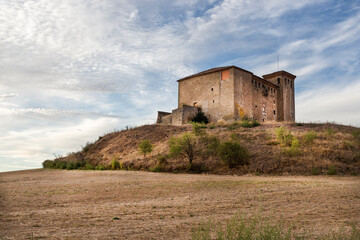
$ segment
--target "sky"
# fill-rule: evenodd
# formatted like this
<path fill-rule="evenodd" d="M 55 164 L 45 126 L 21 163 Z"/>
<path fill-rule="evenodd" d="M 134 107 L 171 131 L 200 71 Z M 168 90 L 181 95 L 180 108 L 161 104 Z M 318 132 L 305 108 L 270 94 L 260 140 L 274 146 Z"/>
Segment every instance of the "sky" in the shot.
<path fill-rule="evenodd" d="M 0 172 L 41 167 L 42 161 L 79 150 L 88 142 L 93 142 L 106 133 L 127 127 L 155 123 L 158 110 L 169 111 L 177 107 L 177 79 L 214 67 L 233 65 L 246 69 L 259 76 L 278 71 L 277 56 L 279 56 L 279 69 L 296 75 L 296 122 L 334 122 L 360 127 L 360 0 L 303 0 L 299 1 L 285 0 L 151 0 L 0 0 Z"/>

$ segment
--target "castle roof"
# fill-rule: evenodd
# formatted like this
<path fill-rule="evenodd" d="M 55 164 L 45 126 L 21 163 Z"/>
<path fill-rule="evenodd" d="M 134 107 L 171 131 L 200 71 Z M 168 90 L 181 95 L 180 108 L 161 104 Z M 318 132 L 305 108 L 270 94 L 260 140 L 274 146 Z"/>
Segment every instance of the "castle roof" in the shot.
<path fill-rule="evenodd" d="M 206 70 L 189 76 L 182 78 L 176 81 L 182 81 L 191 78 L 199 76 L 204 75 L 215 72 L 226 70 L 232 68 L 236 68 L 242 71 L 249 72 L 247 73 L 254 74 L 251 72 L 246 70 L 233 65 L 229 66 L 219 67 L 217 67 Z"/>
<path fill-rule="evenodd" d="M 264 78 L 270 78 L 275 77 L 280 75 L 281 76 L 286 76 L 291 78 L 294 79 L 296 78 L 296 76 L 290 73 L 283 70 L 281 71 L 279 71 L 268 74 L 261 76 Z"/>

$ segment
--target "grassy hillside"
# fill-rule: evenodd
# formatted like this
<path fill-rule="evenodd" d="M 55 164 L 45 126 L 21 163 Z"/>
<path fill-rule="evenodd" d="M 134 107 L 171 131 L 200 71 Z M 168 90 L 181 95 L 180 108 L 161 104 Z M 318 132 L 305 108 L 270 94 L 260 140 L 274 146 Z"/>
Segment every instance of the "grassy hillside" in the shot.
<path fill-rule="evenodd" d="M 87 145 L 79 152 L 69 154 L 65 157 L 58 158 L 53 162 L 47 161 L 46 166 L 71 169 L 75 168 L 92 169 L 123 169 L 177 172 L 202 172 L 218 174 L 300 174 L 304 175 L 333 174 L 349 174 L 356 175 L 360 173 L 360 129 L 355 127 L 332 124 L 283 124 L 277 123 L 260 125 L 255 127 L 239 122 L 235 122 L 230 124 L 212 125 L 203 126 L 199 125 L 194 129 L 193 125 L 179 126 L 155 125 L 147 125 L 127 130 L 110 133 L 101 137 L 95 142 Z M 228 165 L 219 152 L 219 145 L 225 142 L 240 144 L 245 150 L 246 159 L 239 164 Z M 191 165 L 188 159 L 180 154 L 171 154 L 169 143 L 177 137 L 181 138 L 186 132 L 193 142 L 194 157 Z M 142 140 L 149 140 L 152 145 L 152 152 L 144 156 L 139 151 L 139 145 Z"/>

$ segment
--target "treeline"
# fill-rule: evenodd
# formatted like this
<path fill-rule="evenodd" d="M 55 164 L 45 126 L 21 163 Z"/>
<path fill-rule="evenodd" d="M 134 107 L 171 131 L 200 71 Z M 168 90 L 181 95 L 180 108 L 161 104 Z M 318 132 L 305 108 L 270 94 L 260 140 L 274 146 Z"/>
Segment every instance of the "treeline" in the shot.
<path fill-rule="evenodd" d="M 58 160 L 46 160 L 42 163 L 43 167 L 43 168 L 56 169 L 64 169 L 71 170 L 75 169 L 86 170 L 102 170 L 111 169 L 111 166 L 95 165 L 90 164 L 83 161 L 72 161 L 70 162 Z"/>

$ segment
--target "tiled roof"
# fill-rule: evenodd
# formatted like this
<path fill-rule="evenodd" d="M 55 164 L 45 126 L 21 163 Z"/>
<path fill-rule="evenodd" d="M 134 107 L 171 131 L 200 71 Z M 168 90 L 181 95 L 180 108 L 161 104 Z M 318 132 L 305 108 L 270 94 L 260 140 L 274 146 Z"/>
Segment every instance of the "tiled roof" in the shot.
<path fill-rule="evenodd" d="M 226 66 L 222 67 L 217 67 L 206 70 L 189 76 L 182 78 L 176 81 L 181 81 L 186 79 L 199 76 L 211 73 L 220 71 L 228 69 L 232 67 L 235 67 L 233 66 Z"/>

